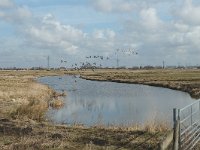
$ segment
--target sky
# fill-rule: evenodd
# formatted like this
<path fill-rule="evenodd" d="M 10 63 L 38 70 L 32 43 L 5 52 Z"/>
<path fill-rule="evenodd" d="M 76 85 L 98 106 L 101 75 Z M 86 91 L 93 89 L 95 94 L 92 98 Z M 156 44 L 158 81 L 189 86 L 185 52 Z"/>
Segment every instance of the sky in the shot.
<path fill-rule="evenodd" d="M 176 66 L 181 65 L 185 66 L 194 65 L 200 65 L 199 57 L 200 55 L 200 0 L 0 0 L 0 67 L 46 67 L 48 55 L 49 59 L 50 67 L 59 67 L 64 66 L 69 67 L 76 63 L 79 65 L 83 62 L 87 62 L 94 63 L 105 66 L 116 67 L 117 57 L 119 58 L 119 65 L 129 67 L 151 65 L 153 66 L 162 65 L 163 61 L 169 66 L 173 65 Z M 98 55 L 108 59 L 89 59 L 85 57 Z M 135 51 L 132 55 L 129 50 Z M 60 60 L 66 60 L 65 64 Z"/>

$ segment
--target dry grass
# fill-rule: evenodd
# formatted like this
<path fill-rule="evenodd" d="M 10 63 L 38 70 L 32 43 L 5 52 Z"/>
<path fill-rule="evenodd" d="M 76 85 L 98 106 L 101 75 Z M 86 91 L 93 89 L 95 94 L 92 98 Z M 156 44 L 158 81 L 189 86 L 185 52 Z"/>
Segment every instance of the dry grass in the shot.
<path fill-rule="evenodd" d="M 64 105 L 63 98 L 62 100 L 59 96 L 58 98 L 54 99 L 51 101 L 49 103 L 50 106 L 55 109 L 59 109 L 63 107 Z"/>
<path fill-rule="evenodd" d="M 54 72 L 38 71 L 32 72 L 34 71 L 1 71 L 0 74 L 0 110 L 1 114 L 0 115 L 2 117 L 9 116 L 16 118 L 26 118 L 40 120 L 44 117 L 43 116 L 48 108 L 48 102 L 56 95 L 54 91 L 48 87 L 48 86 L 37 83 L 33 80 L 35 76 L 36 77 L 42 76 L 48 74 L 53 75 L 57 74 Z"/>
<path fill-rule="evenodd" d="M 48 105 L 47 102 L 41 102 L 37 100 L 34 100 L 34 99 L 30 101 L 29 102 L 28 104 L 24 104 L 20 105 L 15 109 L 10 112 L 9 116 L 10 116 L 15 119 L 32 119 L 37 121 L 41 121 L 45 119 L 44 118 L 45 114 L 48 109 Z"/>
<path fill-rule="evenodd" d="M 170 130 L 171 128 L 169 123 L 165 122 L 153 121 L 154 120 L 150 121 L 143 125 L 143 130 L 149 132 L 153 133 L 158 132 L 165 132 Z"/>
<path fill-rule="evenodd" d="M 159 121 L 155 119 L 152 119 L 152 120 L 145 122 L 147 123 L 141 124 L 136 124 L 120 125 L 121 126 L 113 125 L 106 126 L 104 125 L 98 125 L 98 124 L 92 127 L 96 128 L 107 129 L 105 128 L 113 130 L 117 130 L 121 129 L 119 130 L 134 131 L 142 131 L 150 133 L 165 132 L 167 132 L 171 130 L 171 126 L 170 123 L 162 121 Z"/>
<path fill-rule="evenodd" d="M 156 133 L 152 133 L 144 131 L 132 129 L 122 128 L 103 128 L 91 127 L 89 128 L 85 127 L 63 126 L 65 125 L 55 126 L 45 123 L 35 123 L 20 121 L 15 122 L 10 120 L 4 121 L 0 120 L 0 149 L 14 149 L 18 150 L 33 149 L 69 149 L 73 150 L 86 149 L 86 150 L 90 149 L 94 150 L 109 149 L 113 150 L 118 149 L 135 149 L 139 150 L 148 149 L 155 149 L 165 133 L 161 132 Z"/>

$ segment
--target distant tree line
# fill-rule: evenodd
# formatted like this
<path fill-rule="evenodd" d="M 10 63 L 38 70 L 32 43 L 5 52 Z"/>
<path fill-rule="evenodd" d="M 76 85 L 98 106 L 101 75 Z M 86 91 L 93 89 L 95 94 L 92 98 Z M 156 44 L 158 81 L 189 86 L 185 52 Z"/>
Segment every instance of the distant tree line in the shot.
<path fill-rule="evenodd" d="M 75 67 L 68 68 L 66 67 L 48 68 L 42 67 L 34 67 L 28 68 L 12 67 L 6 67 L 4 68 L 0 67 L 0 70 L 69 70 L 86 69 L 128 69 L 135 70 L 144 69 L 148 70 L 153 69 L 200 69 L 200 66 L 167 66 L 164 68 L 161 66 L 153 66 L 149 65 L 143 66 L 138 66 L 128 67 L 124 66 L 114 67 L 106 67 L 91 65 L 83 65 L 85 66 Z"/>

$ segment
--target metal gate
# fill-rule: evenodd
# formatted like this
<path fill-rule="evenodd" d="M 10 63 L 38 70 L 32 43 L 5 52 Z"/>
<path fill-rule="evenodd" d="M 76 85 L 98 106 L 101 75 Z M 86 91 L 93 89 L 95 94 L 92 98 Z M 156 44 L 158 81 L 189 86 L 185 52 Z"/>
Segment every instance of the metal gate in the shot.
<path fill-rule="evenodd" d="M 177 130 L 178 136 L 178 149 L 184 150 L 188 150 L 194 148 L 196 144 L 200 141 L 200 100 L 199 100 L 181 109 L 175 109 L 174 112 L 174 121 L 176 121 L 176 125 L 178 122 L 178 126 L 176 126 L 178 131 Z"/>

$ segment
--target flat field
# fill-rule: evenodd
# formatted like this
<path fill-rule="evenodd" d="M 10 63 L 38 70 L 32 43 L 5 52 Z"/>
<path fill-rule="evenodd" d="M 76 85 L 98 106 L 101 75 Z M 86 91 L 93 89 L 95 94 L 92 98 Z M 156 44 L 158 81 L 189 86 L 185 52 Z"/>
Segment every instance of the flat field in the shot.
<path fill-rule="evenodd" d="M 104 126 L 86 127 L 83 125 L 54 125 L 45 117 L 45 113 L 48 109 L 50 102 L 59 100 L 59 93 L 57 93 L 52 89 L 45 85 L 36 82 L 34 78 L 45 76 L 72 74 L 79 74 L 84 78 L 95 80 L 106 80 L 116 82 L 122 82 L 144 84 L 173 88 L 179 90 L 183 90 L 183 87 L 191 88 L 194 93 L 190 92 L 192 96 L 197 97 L 199 96 L 200 74 L 200 70 L 115 70 L 108 69 L 94 70 L 87 69 L 89 70 L 69 71 L 0 71 L 0 149 L 13 149 L 17 150 L 34 149 L 87 149 L 85 150 L 94 149 L 139 149 L 156 149 L 159 143 L 165 136 L 168 132 L 167 127 L 161 124 L 158 124 L 154 121 L 144 126 L 135 125 L 128 127 L 102 127 Z"/>

